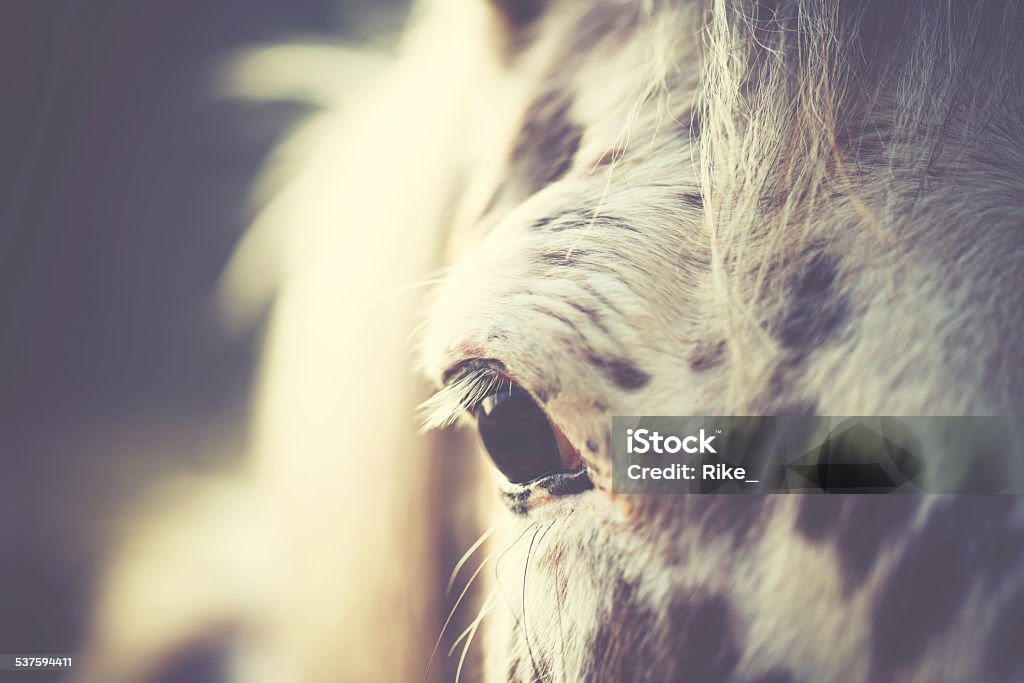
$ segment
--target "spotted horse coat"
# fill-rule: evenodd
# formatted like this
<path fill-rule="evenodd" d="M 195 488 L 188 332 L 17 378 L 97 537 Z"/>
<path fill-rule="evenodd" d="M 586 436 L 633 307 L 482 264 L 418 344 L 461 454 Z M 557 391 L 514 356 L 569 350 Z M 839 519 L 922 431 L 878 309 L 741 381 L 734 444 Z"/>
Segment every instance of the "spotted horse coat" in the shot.
<path fill-rule="evenodd" d="M 425 407 L 434 427 L 465 413 L 500 471 L 496 487 L 508 510 L 495 516 L 480 625 L 489 681 L 627 681 L 723 683 L 1024 681 L 1024 507 L 1016 496 L 616 495 L 610 487 L 609 454 L 612 415 L 1017 415 L 1024 406 L 1024 365 L 1017 339 L 1024 326 L 1024 91 L 1021 5 L 1011 2 L 941 5 L 915 1 L 495 2 L 465 13 L 485 39 L 473 59 L 452 145 L 461 172 L 451 174 L 449 264 L 420 336 L 423 366 L 441 390 Z M 970 453 L 929 462 L 932 490 L 961 490 L 970 468 Z"/>

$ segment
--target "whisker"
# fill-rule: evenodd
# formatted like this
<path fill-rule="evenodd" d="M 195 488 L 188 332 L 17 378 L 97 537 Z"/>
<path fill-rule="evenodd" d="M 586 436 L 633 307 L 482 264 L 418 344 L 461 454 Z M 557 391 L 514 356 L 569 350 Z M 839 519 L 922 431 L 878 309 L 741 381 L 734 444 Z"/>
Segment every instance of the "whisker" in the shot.
<path fill-rule="evenodd" d="M 501 520 L 490 527 L 477 539 L 463 555 L 457 563 L 451 573 L 446 589 L 445 594 L 449 595 L 460 570 L 480 546 L 492 535 L 499 525 L 506 523 L 508 520 Z"/>
<path fill-rule="evenodd" d="M 464 664 L 470 647 L 482 621 L 489 612 L 492 605 L 490 598 L 493 597 L 493 592 L 491 593 L 477 617 L 465 632 L 469 634 L 461 653 L 456 672 L 455 683 L 459 683 Z M 452 649 L 454 650 L 454 644 Z"/>
<path fill-rule="evenodd" d="M 416 341 L 421 337 L 423 332 L 432 322 L 429 318 L 425 318 L 416 324 L 407 336 L 403 342 L 403 348 L 411 348 Z"/>
<path fill-rule="evenodd" d="M 449 657 L 453 654 L 456 648 L 467 636 L 474 627 L 477 622 L 482 620 L 494 608 L 494 598 L 496 593 L 496 589 L 492 589 L 485 600 L 483 605 L 477 616 L 474 620 L 455 640 L 447 653 Z"/>
<path fill-rule="evenodd" d="M 369 302 L 359 311 L 355 317 L 356 321 L 361 320 L 370 313 L 373 309 L 389 299 L 407 292 L 438 284 L 444 282 L 444 277 L 434 277 L 401 286 L 385 292 L 379 295 Z"/>
<path fill-rule="evenodd" d="M 509 609 L 516 621 L 517 628 L 520 621 L 510 600 L 505 592 L 500 580 L 499 571 L 499 566 L 501 561 L 519 542 L 527 533 L 539 525 L 537 522 L 533 522 L 523 530 L 513 543 L 500 554 L 495 561 L 494 565 L 495 583 L 499 590 Z"/>
<path fill-rule="evenodd" d="M 554 575 L 556 606 L 556 612 L 560 641 L 561 664 L 562 674 L 564 678 L 566 671 L 566 642 L 564 628 L 562 620 L 562 587 L 560 577 L 560 562 L 554 562 Z M 575 508 L 572 508 L 561 521 L 563 526 L 570 516 L 575 512 Z M 568 585 L 566 582 L 566 589 Z"/>
<path fill-rule="evenodd" d="M 424 677 L 424 683 L 428 680 L 430 669 L 435 658 L 441 642 L 455 614 L 476 578 L 494 555 L 492 552 L 481 563 L 471 576 L 467 583 L 460 594 L 444 623 L 434 646 L 428 662 Z"/>
<path fill-rule="evenodd" d="M 526 613 L 526 603 L 527 581 L 529 566 L 535 544 L 538 536 L 541 532 L 539 527 L 531 539 L 524 565 L 522 592 L 522 626 L 527 649 L 534 671 L 539 671 L 532 649 L 530 642 Z M 557 517 L 544 530 L 541 539 L 547 534 L 557 521 Z"/>

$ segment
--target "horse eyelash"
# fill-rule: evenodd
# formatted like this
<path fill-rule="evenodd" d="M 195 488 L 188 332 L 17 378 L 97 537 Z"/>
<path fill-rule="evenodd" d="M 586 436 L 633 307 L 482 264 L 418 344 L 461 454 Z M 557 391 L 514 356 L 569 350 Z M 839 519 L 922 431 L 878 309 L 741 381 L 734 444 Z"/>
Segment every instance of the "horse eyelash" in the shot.
<path fill-rule="evenodd" d="M 421 430 L 425 432 L 450 426 L 468 412 L 473 412 L 482 400 L 510 382 L 507 378 L 493 368 L 485 365 L 476 365 L 460 371 L 432 396 L 418 406 L 421 422 Z"/>

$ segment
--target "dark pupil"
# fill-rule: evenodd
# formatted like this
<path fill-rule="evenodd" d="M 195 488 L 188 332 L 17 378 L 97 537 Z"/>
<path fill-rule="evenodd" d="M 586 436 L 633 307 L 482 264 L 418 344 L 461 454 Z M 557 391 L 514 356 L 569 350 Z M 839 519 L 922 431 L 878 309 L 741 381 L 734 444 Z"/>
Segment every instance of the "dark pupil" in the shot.
<path fill-rule="evenodd" d="M 528 394 L 515 387 L 485 398 L 477 412 L 478 429 L 487 450 L 499 470 L 513 483 L 526 483 L 549 473 L 556 472 L 563 469 L 558 441 L 546 416 Z"/>

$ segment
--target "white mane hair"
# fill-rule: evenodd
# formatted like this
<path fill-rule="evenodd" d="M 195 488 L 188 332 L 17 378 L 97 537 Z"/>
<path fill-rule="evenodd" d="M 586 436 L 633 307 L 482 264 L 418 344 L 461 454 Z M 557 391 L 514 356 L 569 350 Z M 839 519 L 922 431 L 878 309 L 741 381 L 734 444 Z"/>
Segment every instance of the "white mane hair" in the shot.
<path fill-rule="evenodd" d="M 801 267 L 799 261 L 783 257 L 816 242 L 836 243 L 849 261 L 883 265 L 878 292 L 854 292 L 861 306 L 868 310 L 876 300 L 892 333 L 874 336 L 901 338 L 900 321 L 919 315 L 936 315 L 934 326 L 946 343 L 919 349 L 870 349 L 870 356 L 846 360 L 849 369 L 893 361 L 912 377 L 923 353 L 943 352 L 946 359 L 961 363 L 961 386 L 991 385 L 987 399 L 967 395 L 961 403 L 941 398 L 950 414 L 1005 413 L 1021 405 L 1020 374 L 1007 361 L 1005 344 L 1022 325 L 1021 310 L 1000 296 L 964 306 L 957 291 L 935 291 L 951 281 L 990 282 L 994 292 L 1019 277 L 1024 207 L 1017 182 L 1022 166 L 1022 95 L 1022 42 L 1014 38 L 1024 21 L 1019 3 L 845 2 L 727 2 L 709 2 L 703 55 L 701 181 L 705 204 L 704 222 L 713 244 L 713 263 L 728 310 L 746 311 L 731 334 L 735 369 L 734 394 L 760 370 L 748 360 L 766 354 L 749 352 L 771 341 L 752 324 L 765 319 L 757 305 L 773 300 L 787 280 L 786 267 Z M 949 303 L 942 311 L 896 311 L 892 289 L 915 288 Z M 913 274 L 914 246 L 926 244 L 933 271 Z M 736 273 L 757 273 L 749 291 L 735 287 Z M 883 412 L 889 407 L 884 397 L 864 398 L 867 407 Z M 874 240 L 855 239 L 866 229 L 874 233 Z"/>

